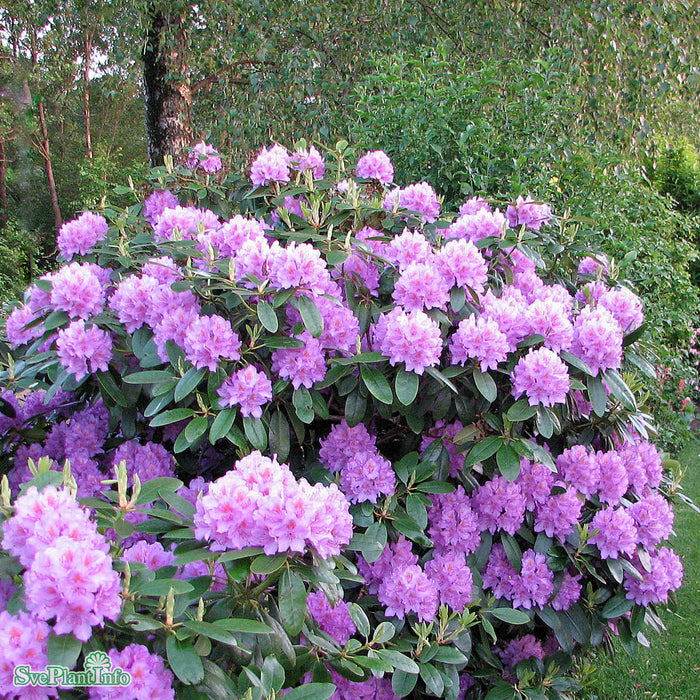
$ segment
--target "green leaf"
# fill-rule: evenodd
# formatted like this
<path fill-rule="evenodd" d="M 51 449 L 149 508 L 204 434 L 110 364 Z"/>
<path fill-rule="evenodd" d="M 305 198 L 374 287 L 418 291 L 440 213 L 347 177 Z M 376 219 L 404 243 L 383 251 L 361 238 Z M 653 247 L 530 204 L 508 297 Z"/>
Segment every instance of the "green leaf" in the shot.
<path fill-rule="evenodd" d="M 159 597 L 168 594 L 170 588 L 173 588 L 175 594 L 180 594 L 189 593 L 195 589 L 191 584 L 183 580 L 177 579 L 157 579 L 149 582 L 145 582 L 141 585 L 135 583 L 134 589 L 137 594 L 141 596 L 154 596 Z"/>
<path fill-rule="evenodd" d="M 70 320 L 68 314 L 63 311 L 54 311 L 48 315 L 44 322 L 44 326 L 46 330 L 53 330 L 62 326 L 66 324 Z"/>
<path fill-rule="evenodd" d="M 194 410 L 190 408 L 178 408 L 169 410 L 157 415 L 150 421 L 149 425 L 154 428 L 164 426 L 184 420 L 194 415 Z"/>
<path fill-rule="evenodd" d="M 410 372 L 403 369 L 399 369 L 396 375 L 395 382 L 395 389 L 397 398 L 402 404 L 407 406 L 412 404 L 415 400 L 419 389 L 420 377 L 414 372 Z"/>
<path fill-rule="evenodd" d="M 406 512 L 418 525 L 423 530 L 427 529 L 428 521 L 427 509 L 421 497 L 414 493 L 409 493 L 406 498 Z"/>
<path fill-rule="evenodd" d="M 393 650 L 384 649 L 376 651 L 379 657 L 391 664 L 394 668 L 399 669 L 412 674 L 418 674 L 420 671 L 419 667 L 412 659 L 400 652 Z"/>
<path fill-rule="evenodd" d="M 552 412 L 547 408 L 543 406 L 539 406 L 537 412 L 536 424 L 540 435 L 546 439 L 551 438 L 554 433 L 555 425 Z"/>
<path fill-rule="evenodd" d="M 520 573 L 522 565 L 522 551 L 516 539 L 512 536 L 505 532 L 501 532 L 501 541 L 508 559 L 513 568 L 519 573 Z"/>
<path fill-rule="evenodd" d="M 315 417 L 315 411 L 313 407 L 313 402 L 311 394 L 307 388 L 303 386 L 301 386 L 293 391 L 292 401 L 298 418 L 304 423 L 308 424 L 312 423 Z"/>
<path fill-rule="evenodd" d="M 455 485 L 442 481 L 436 481 L 428 480 L 415 485 L 414 489 L 423 493 L 437 494 L 444 493 L 452 493 L 455 489 Z"/>
<path fill-rule="evenodd" d="M 235 632 L 251 634 L 269 634 L 273 632 L 271 627 L 257 620 L 242 618 L 229 618 L 225 619 L 217 620 L 216 624 L 225 629 Z"/>
<path fill-rule="evenodd" d="M 397 510 L 393 515 L 391 522 L 394 528 L 411 540 L 426 547 L 433 546 L 430 540 L 425 534 L 418 524 L 409 516 Z"/>
<path fill-rule="evenodd" d="M 559 354 L 562 360 L 563 360 L 573 367 L 590 376 L 594 376 L 594 373 L 590 367 L 582 360 L 571 352 L 562 350 Z"/>
<path fill-rule="evenodd" d="M 401 698 L 408 696 L 414 690 L 418 678 L 418 674 L 410 674 L 398 669 L 394 671 L 392 678 L 392 687 L 394 694 Z"/>
<path fill-rule="evenodd" d="M 269 434 L 269 445 L 271 453 L 276 454 L 278 459 L 282 462 L 286 460 L 290 451 L 290 430 L 288 422 L 281 410 L 277 410 L 272 415 L 270 419 Z"/>
<path fill-rule="evenodd" d="M 120 406 L 123 408 L 130 408 L 130 403 L 120 388 L 119 388 L 110 372 L 106 371 L 107 372 L 99 372 L 95 375 L 103 396 L 109 397 L 115 404 Z"/>
<path fill-rule="evenodd" d="M 458 394 L 460 393 L 456 386 L 455 386 L 453 382 L 441 372 L 434 367 L 426 367 L 425 372 L 430 376 L 437 380 L 440 383 L 450 388 L 453 393 Z"/>
<path fill-rule="evenodd" d="M 336 687 L 331 683 L 309 683 L 294 688 L 284 695 L 285 700 L 326 700 L 336 691 Z"/>
<path fill-rule="evenodd" d="M 528 401 L 529 400 L 522 398 L 510 407 L 506 414 L 507 418 L 512 422 L 524 421 L 533 417 L 537 412 L 537 406 L 531 406 Z"/>
<path fill-rule="evenodd" d="M 371 640 L 373 645 L 380 644 L 384 644 L 392 639 L 396 633 L 396 628 L 390 621 L 384 621 L 377 626 Z"/>
<path fill-rule="evenodd" d="M 205 416 L 197 416 L 190 421 L 185 428 L 185 436 L 188 442 L 192 444 L 207 431 L 208 425 L 208 418 Z"/>
<path fill-rule="evenodd" d="M 345 417 L 349 427 L 353 427 L 359 424 L 363 420 L 367 405 L 367 400 L 358 389 L 356 389 L 350 393 L 346 399 L 345 410 Z"/>
<path fill-rule="evenodd" d="M 518 476 L 520 472 L 520 457 L 511 444 L 503 443 L 499 448 L 496 454 L 496 458 L 499 469 L 502 475 L 510 482 L 514 481 Z"/>
<path fill-rule="evenodd" d="M 356 603 L 352 603 L 349 607 L 349 614 L 359 633 L 366 639 L 368 638 L 371 630 L 369 620 L 363 608 Z"/>
<path fill-rule="evenodd" d="M 478 369 L 474 369 L 473 378 L 479 393 L 490 403 L 496 400 L 497 394 L 497 388 L 494 380 L 488 372 L 482 372 Z"/>
<path fill-rule="evenodd" d="M 259 301 L 257 308 L 257 314 L 260 321 L 267 331 L 273 333 L 277 332 L 279 325 L 277 314 L 271 304 L 265 301 Z"/>
<path fill-rule="evenodd" d="M 266 347 L 274 349 L 297 349 L 305 347 L 305 343 L 303 341 L 293 337 L 287 336 L 272 336 L 264 339 L 263 344 Z"/>
<path fill-rule="evenodd" d="M 453 664 L 457 665 L 467 663 L 468 659 L 468 656 L 458 649 L 454 647 L 445 645 L 440 647 L 433 658 L 434 661 L 438 661 L 447 664 Z"/>
<path fill-rule="evenodd" d="M 244 431 L 247 439 L 254 448 L 260 450 L 261 452 L 265 450 L 267 446 L 267 434 L 264 423 L 261 419 L 255 418 L 249 416 L 242 419 L 243 420 Z"/>
<path fill-rule="evenodd" d="M 646 324 L 642 324 L 641 326 L 628 334 L 624 336 L 623 343 L 623 347 L 626 347 L 632 344 L 642 337 L 646 331 Z"/>
<path fill-rule="evenodd" d="M 286 631 L 293 636 L 299 634 L 302 628 L 307 608 L 306 604 L 307 592 L 303 581 L 297 572 L 287 568 L 283 573 L 279 585 L 279 595 L 278 599 L 280 619 Z"/>
<path fill-rule="evenodd" d="M 526 624 L 530 622 L 530 618 L 528 614 L 520 610 L 509 608 L 496 608 L 489 611 L 493 616 L 502 621 L 509 624 L 516 625 Z"/>
<path fill-rule="evenodd" d="M 232 408 L 227 408 L 220 411 L 214 420 L 209 431 L 209 440 L 212 445 L 227 435 L 237 415 L 237 410 Z"/>
<path fill-rule="evenodd" d="M 620 375 L 617 370 L 609 369 L 603 372 L 604 379 L 612 394 L 628 409 L 632 411 L 637 411 L 637 403 L 634 394 Z"/>
<path fill-rule="evenodd" d="M 171 380 L 175 377 L 170 372 L 163 370 L 149 370 L 147 371 L 141 371 L 127 375 L 122 378 L 122 382 L 129 384 L 153 384 Z"/>
<path fill-rule="evenodd" d="M 186 685 L 191 685 L 202 681 L 204 677 L 204 670 L 202 661 L 190 640 L 180 640 L 174 635 L 169 635 L 166 641 L 166 648 L 167 656 L 170 667 L 176 676 Z"/>
<path fill-rule="evenodd" d="M 56 635 L 52 632 L 48 638 L 47 645 L 48 664 L 67 667 L 69 669 L 73 669 L 82 650 L 82 642 L 76 638 L 71 634 Z"/>
<path fill-rule="evenodd" d="M 382 403 L 389 405 L 393 404 L 393 393 L 390 385 L 388 381 L 380 371 L 372 366 L 363 364 L 360 369 L 362 378 L 370 393 Z"/>
<path fill-rule="evenodd" d="M 471 466 L 479 462 L 482 462 L 498 452 L 505 439 L 500 436 L 489 436 L 476 443 L 467 456 L 465 460 L 465 467 Z"/>
<path fill-rule="evenodd" d="M 174 399 L 177 402 L 181 401 L 192 393 L 197 387 L 207 372 L 206 368 L 197 369 L 193 367 L 188 370 L 182 377 L 175 388 Z"/>
<path fill-rule="evenodd" d="M 519 700 L 522 696 L 513 686 L 503 681 L 496 681 L 483 700 Z"/>
<path fill-rule="evenodd" d="M 314 338 L 318 338 L 323 332 L 324 326 L 323 319 L 315 303 L 311 297 L 307 296 L 295 297 L 295 303 L 297 308 L 301 315 L 304 325 Z"/>
<path fill-rule="evenodd" d="M 185 628 L 219 642 L 232 646 L 237 646 L 237 640 L 229 631 L 216 624 L 210 622 L 186 620 L 182 624 Z"/>
<path fill-rule="evenodd" d="M 434 666 L 430 664 L 420 664 L 420 675 L 429 691 L 438 698 L 441 697 L 444 689 L 444 682 L 442 677 Z"/>
<path fill-rule="evenodd" d="M 251 573 L 262 575 L 268 575 L 278 570 L 287 562 L 287 555 L 281 553 L 274 556 L 262 555 L 259 556 L 254 559 L 251 564 Z"/>
<path fill-rule="evenodd" d="M 604 618 L 611 619 L 619 617 L 628 613 L 634 605 L 634 600 L 628 600 L 625 593 L 619 593 L 607 601 L 603 607 L 601 613 Z"/>
<path fill-rule="evenodd" d="M 595 414 L 601 418 L 605 413 L 607 402 L 607 394 L 600 378 L 588 376 L 586 383 L 588 390 L 588 394 Z"/>

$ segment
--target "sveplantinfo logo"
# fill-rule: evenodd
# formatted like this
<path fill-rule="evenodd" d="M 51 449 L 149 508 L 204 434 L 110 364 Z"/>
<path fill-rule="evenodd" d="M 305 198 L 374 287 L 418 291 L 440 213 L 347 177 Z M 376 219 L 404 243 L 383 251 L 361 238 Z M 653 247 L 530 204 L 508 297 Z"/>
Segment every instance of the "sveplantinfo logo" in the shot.
<path fill-rule="evenodd" d="M 106 652 L 94 651 L 86 655 L 82 671 L 71 671 L 66 666 L 49 665 L 42 671 L 33 671 L 29 665 L 20 665 L 14 668 L 13 675 L 13 684 L 17 687 L 72 687 L 113 686 L 124 687 L 130 685 L 132 679 L 129 673 L 120 668 L 113 668 L 110 660 Z"/>

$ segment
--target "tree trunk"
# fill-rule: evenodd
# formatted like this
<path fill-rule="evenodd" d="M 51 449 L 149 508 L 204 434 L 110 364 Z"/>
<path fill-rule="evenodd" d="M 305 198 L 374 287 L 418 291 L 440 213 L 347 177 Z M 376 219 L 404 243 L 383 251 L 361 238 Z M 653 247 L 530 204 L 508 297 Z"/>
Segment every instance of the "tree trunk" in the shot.
<path fill-rule="evenodd" d="M 187 76 L 187 50 L 186 17 L 174 17 L 151 6 L 150 23 L 142 56 L 144 67 L 144 95 L 148 149 L 151 166 L 163 165 L 165 155 L 171 155 L 177 163 L 183 161 L 188 147 L 192 144 L 191 115 L 191 92 Z"/>
<path fill-rule="evenodd" d="M 50 145 L 46 121 L 43 100 L 40 100 L 38 104 L 38 110 L 41 130 L 42 142 L 41 152 L 45 162 L 45 167 L 51 202 L 55 225 L 57 232 L 62 224 L 62 217 L 59 205 L 56 186 L 53 171 L 50 150 Z"/>
<path fill-rule="evenodd" d="M 7 193 L 6 182 L 7 178 L 6 159 L 4 140 L 0 138 L 0 228 L 4 228 L 8 224 L 9 214 Z"/>
<path fill-rule="evenodd" d="M 88 159 L 92 160 L 93 157 L 91 139 L 90 108 L 89 82 L 90 80 L 90 67 L 92 47 L 92 34 L 90 30 L 86 28 L 85 45 L 84 89 L 84 109 L 85 131 L 86 147 Z"/>

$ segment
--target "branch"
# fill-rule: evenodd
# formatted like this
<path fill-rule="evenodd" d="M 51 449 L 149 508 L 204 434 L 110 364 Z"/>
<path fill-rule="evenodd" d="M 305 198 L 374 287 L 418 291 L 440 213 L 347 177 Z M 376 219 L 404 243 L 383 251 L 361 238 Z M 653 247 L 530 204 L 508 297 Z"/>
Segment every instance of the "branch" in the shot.
<path fill-rule="evenodd" d="M 242 60 L 227 64 L 223 66 L 210 75 L 196 82 L 191 88 L 191 92 L 193 93 L 203 88 L 207 88 L 217 81 L 222 74 L 235 67 L 264 65 L 271 66 L 277 65 L 271 61 L 249 60 Z M 246 84 L 245 80 L 241 78 L 235 78 L 231 81 L 236 84 Z"/>

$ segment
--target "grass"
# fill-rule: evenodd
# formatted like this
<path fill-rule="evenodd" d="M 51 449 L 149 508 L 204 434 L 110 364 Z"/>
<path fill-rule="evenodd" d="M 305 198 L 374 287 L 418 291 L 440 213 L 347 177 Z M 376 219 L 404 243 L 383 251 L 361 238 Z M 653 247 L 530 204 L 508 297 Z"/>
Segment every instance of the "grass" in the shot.
<path fill-rule="evenodd" d="M 596 664 L 597 668 L 588 691 L 593 699 L 596 695 L 600 700 L 700 700 L 700 536 L 700 515 L 679 501 L 676 506 L 675 535 L 672 541 L 673 547 L 682 559 L 684 567 L 684 583 L 677 595 L 676 611 L 663 611 L 661 616 L 668 629 L 668 634 L 658 635 L 649 630 L 650 649 L 643 649 L 636 657 L 629 657 L 618 644 L 614 662 L 605 653 L 599 653 Z M 700 504 L 700 437 L 682 451 L 678 459 L 687 470 L 683 485 L 684 492 L 695 502 Z"/>

